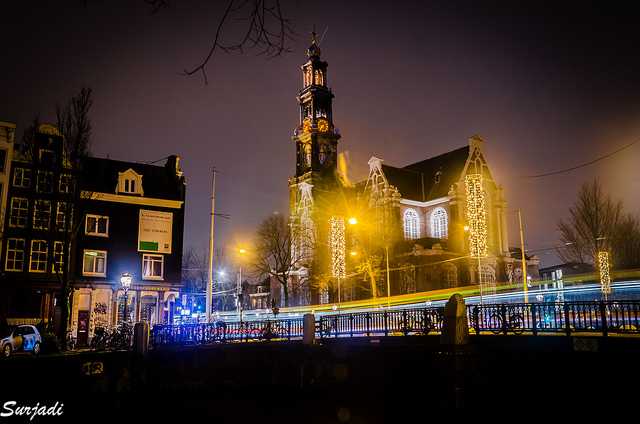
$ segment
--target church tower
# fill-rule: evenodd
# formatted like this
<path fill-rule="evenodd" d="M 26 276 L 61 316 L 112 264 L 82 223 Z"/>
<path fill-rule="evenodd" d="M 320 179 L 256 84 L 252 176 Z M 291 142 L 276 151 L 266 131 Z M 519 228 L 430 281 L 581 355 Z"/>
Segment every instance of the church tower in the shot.
<path fill-rule="evenodd" d="M 303 85 L 297 96 L 299 108 L 299 122 L 292 138 L 296 146 L 296 160 L 295 175 L 289 179 L 291 228 L 294 232 L 294 242 L 292 263 L 298 271 L 294 274 L 299 281 L 310 277 L 310 269 L 314 266 L 327 267 L 317 258 L 326 257 L 326 241 L 332 202 L 331 196 L 340 185 L 337 175 L 337 146 L 340 136 L 333 124 L 332 105 L 333 94 L 327 85 L 327 62 L 320 60 L 321 52 L 313 32 L 311 45 L 307 50 L 308 61 L 301 66 Z M 318 302 L 317 291 L 307 289 L 303 296 L 307 299 L 300 299 L 300 303 Z"/>
<path fill-rule="evenodd" d="M 333 124 L 332 107 L 333 94 L 327 85 L 327 62 L 321 60 L 320 56 L 321 52 L 317 45 L 314 32 L 311 46 L 307 50 L 308 61 L 301 67 L 303 78 L 303 86 L 297 97 L 300 112 L 299 123 L 293 138 L 296 144 L 296 177 L 301 178 L 310 172 L 319 175 L 334 175 L 337 161 L 337 142 L 340 137 L 336 132 Z"/>

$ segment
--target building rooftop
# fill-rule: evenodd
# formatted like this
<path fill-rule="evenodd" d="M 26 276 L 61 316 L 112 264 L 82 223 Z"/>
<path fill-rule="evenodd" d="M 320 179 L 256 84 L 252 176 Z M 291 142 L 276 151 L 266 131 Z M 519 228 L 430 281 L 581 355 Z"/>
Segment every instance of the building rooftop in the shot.
<path fill-rule="evenodd" d="M 403 198 L 423 202 L 447 196 L 451 186 L 459 180 L 469 155 L 469 145 L 425 160 L 424 160 L 399 168 L 382 164 L 382 169 L 389 183 L 398 189 Z"/>
<path fill-rule="evenodd" d="M 181 172 L 177 173 L 176 156 L 169 156 L 165 165 L 155 165 L 122 161 L 104 158 L 88 157 L 84 161 L 82 184 L 82 189 L 91 192 L 116 193 L 119 174 L 131 169 L 138 174 L 142 175 L 142 183 L 145 197 L 159 198 L 173 200 L 184 200 L 184 181 Z"/>

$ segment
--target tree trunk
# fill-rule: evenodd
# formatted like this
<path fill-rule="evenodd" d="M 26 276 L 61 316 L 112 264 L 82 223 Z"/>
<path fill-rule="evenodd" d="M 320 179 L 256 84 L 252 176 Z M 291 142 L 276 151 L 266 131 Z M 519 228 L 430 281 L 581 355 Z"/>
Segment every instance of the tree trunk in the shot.
<path fill-rule="evenodd" d="M 284 306 L 287 307 L 289 306 L 289 297 L 288 286 L 286 280 L 285 281 L 283 284 L 281 280 L 281 284 L 283 285 L 284 303 Z"/>
<path fill-rule="evenodd" d="M 376 282 L 374 276 L 373 271 L 370 260 L 367 260 L 367 269 L 370 279 L 370 283 L 371 287 L 372 295 L 373 298 L 377 298 L 377 289 Z"/>

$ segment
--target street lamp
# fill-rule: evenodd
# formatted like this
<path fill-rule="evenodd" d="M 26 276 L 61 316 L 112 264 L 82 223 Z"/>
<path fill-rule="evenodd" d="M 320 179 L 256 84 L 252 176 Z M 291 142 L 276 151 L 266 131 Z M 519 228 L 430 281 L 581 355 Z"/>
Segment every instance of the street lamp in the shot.
<path fill-rule="evenodd" d="M 390 299 L 391 295 L 390 288 L 390 278 L 389 255 L 389 244 L 385 236 L 385 251 L 386 271 L 387 293 L 387 307 L 390 308 Z M 359 222 L 356 217 L 351 217 L 348 219 L 348 223 L 353 226 L 357 225 Z M 359 252 L 353 251 L 349 253 L 352 256 L 357 256 Z M 376 296 L 374 291 L 374 297 Z"/>
<path fill-rule="evenodd" d="M 124 321 L 128 323 L 128 309 L 127 311 L 128 303 L 128 290 L 130 289 L 132 281 L 132 275 L 127 272 L 121 274 L 120 281 L 121 285 L 124 292 L 124 306 L 123 311 Z"/>
<path fill-rule="evenodd" d="M 242 299 L 243 301 L 242 294 L 242 259 L 247 253 L 247 249 L 241 247 L 237 249 L 238 253 L 239 253 L 241 258 L 239 262 L 239 278 L 238 278 L 236 291 L 237 313 L 238 313 L 240 322 L 242 322 Z"/>

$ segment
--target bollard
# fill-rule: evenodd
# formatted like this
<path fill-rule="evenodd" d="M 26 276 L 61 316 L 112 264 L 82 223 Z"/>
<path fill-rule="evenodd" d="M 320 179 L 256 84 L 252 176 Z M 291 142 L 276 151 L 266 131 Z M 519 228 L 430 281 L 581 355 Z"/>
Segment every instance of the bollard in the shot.
<path fill-rule="evenodd" d="M 141 354 L 145 354 L 148 352 L 149 338 L 149 326 L 146 321 L 142 321 L 134 324 L 134 343 L 133 348 L 135 353 Z"/>
<path fill-rule="evenodd" d="M 460 294 L 455 294 L 451 296 L 444 309 L 444 320 L 440 340 L 441 344 L 452 345 L 462 345 L 468 343 L 468 326 L 466 309 L 464 299 Z"/>
<path fill-rule="evenodd" d="M 303 316 L 303 344 L 307 345 L 311 345 L 315 343 L 315 318 L 314 314 L 308 313 Z"/>
<path fill-rule="evenodd" d="M 467 314 L 464 299 L 460 294 L 455 294 L 451 296 L 444 309 L 444 318 L 440 340 L 441 344 L 446 345 L 452 354 L 449 357 L 448 365 L 451 373 L 449 391 L 450 389 L 452 405 L 458 408 L 464 407 L 465 391 L 464 379 L 465 371 L 465 357 L 463 353 L 465 349 L 461 346 L 468 344 L 468 329 Z"/>

